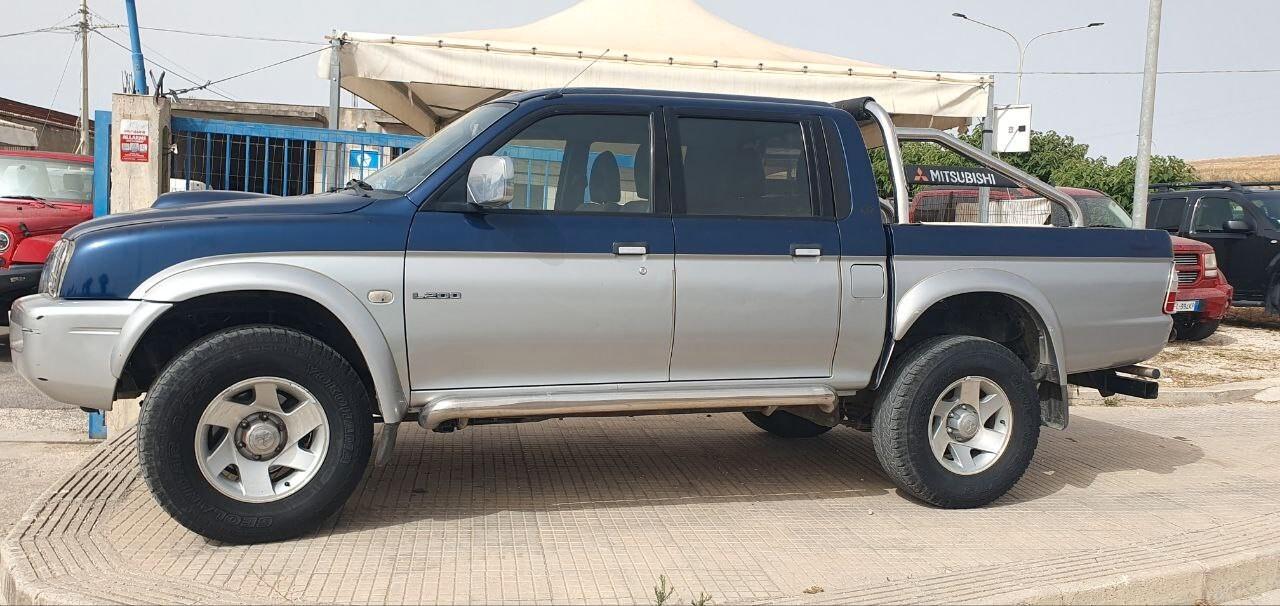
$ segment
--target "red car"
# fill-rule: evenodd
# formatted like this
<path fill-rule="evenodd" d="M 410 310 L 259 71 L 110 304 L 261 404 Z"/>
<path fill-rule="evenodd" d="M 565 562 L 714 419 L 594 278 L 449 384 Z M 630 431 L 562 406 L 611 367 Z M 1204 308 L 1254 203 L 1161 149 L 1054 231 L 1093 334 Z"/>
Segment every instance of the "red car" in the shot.
<path fill-rule="evenodd" d="M 1172 339 L 1199 341 L 1213 335 L 1230 306 L 1234 290 L 1218 267 L 1212 246 L 1190 239 L 1172 236 L 1179 285 L 1175 309 Z M 1067 217 L 1048 202 L 1028 189 L 991 188 L 989 216 L 992 223 L 1039 225 L 1067 225 Z M 978 215 L 977 189 L 970 187 L 934 187 L 917 193 L 911 204 L 911 220 L 926 222 L 976 222 Z M 1060 187 L 1059 190 L 1075 199 L 1085 214 L 1085 225 L 1092 227 L 1127 228 L 1131 226 L 1131 218 L 1116 202 L 1103 193 L 1089 189 Z"/>
<path fill-rule="evenodd" d="M 50 249 L 64 231 L 92 217 L 93 158 L 89 156 L 50 152 L 0 150 L 0 303 L 6 313 L 0 314 L 0 323 L 7 325 L 7 309 L 16 298 L 35 292 L 43 264 Z"/>

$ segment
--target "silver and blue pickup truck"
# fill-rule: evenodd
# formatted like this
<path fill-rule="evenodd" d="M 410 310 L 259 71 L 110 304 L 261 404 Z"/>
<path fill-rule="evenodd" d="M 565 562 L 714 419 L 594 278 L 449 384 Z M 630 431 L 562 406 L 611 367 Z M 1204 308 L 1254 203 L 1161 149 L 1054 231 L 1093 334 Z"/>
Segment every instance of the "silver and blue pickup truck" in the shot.
<path fill-rule="evenodd" d="M 1069 384 L 1154 398 L 1153 369 L 1134 365 L 1160 352 L 1170 332 L 1173 273 L 1170 238 L 1164 231 L 957 224 L 900 224 L 910 204 L 899 140 L 932 141 L 958 149 L 992 171 L 1021 181 L 1080 220 L 1072 199 L 937 130 L 898 128 L 872 99 L 828 103 L 645 91 L 575 89 L 517 94 L 480 106 L 370 177 L 329 194 L 206 202 L 98 218 L 67 232 L 50 256 L 37 294 L 17 300 L 11 311 L 12 356 L 21 375 L 54 400 L 109 411 L 115 400 L 143 397 L 137 436 L 143 475 L 159 503 L 183 525 L 209 538 L 237 543 L 279 540 L 304 533 L 341 508 L 373 460 L 386 460 L 402 422 L 442 433 L 480 425 L 595 415 L 741 412 L 758 428 L 784 438 L 811 438 L 843 425 L 870 432 L 886 474 L 908 494 L 939 507 L 984 506 L 1013 487 L 1029 464 L 1042 426 L 1067 426 Z M 895 188 L 893 204 L 879 201 L 864 132 L 884 143 Z"/>

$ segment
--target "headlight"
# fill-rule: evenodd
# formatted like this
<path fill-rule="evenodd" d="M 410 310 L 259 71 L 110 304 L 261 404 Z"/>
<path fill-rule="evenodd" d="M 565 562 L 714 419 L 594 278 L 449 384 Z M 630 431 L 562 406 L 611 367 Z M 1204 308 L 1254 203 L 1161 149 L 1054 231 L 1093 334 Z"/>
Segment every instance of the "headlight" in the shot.
<path fill-rule="evenodd" d="M 1204 277 L 1209 278 L 1213 278 L 1217 277 L 1217 252 L 1207 252 L 1204 255 Z"/>
<path fill-rule="evenodd" d="M 68 264 L 71 258 L 74 246 L 73 242 L 64 238 L 58 241 L 51 250 L 47 258 L 40 278 L 39 291 L 46 295 L 56 297 L 61 290 L 62 282 Z"/>
<path fill-rule="evenodd" d="M 4 253 L 10 248 L 12 241 L 11 235 L 6 231 L 0 228 L 0 253 Z"/>

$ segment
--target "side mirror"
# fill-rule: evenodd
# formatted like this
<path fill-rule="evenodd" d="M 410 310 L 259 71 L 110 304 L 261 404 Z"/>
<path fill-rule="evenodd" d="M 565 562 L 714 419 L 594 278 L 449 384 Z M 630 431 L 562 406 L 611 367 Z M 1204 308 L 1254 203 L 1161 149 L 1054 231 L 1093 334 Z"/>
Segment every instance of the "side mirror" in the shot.
<path fill-rule="evenodd" d="M 1231 220 L 1224 222 L 1223 227 L 1224 231 L 1232 233 L 1248 233 L 1254 230 L 1248 222 L 1241 220 Z"/>
<path fill-rule="evenodd" d="M 509 203 L 514 199 L 515 181 L 515 166 L 512 158 L 503 156 L 481 156 L 473 162 L 466 183 L 468 202 L 484 208 L 499 208 Z"/>

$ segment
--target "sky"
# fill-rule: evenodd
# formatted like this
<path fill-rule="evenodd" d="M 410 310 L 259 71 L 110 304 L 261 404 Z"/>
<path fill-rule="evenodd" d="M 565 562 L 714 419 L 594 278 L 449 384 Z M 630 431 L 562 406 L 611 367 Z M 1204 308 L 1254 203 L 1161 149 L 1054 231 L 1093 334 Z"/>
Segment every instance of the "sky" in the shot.
<path fill-rule="evenodd" d="M 1022 101 L 1033 105 L 1033 128 L 1069 134 L 1114 161 L 1136 153 L 1142 75 L 1053 75 L 1034 72 L 1142 71 L 1147 13 L 1146 0 L 904 0 L 874 2 L 863 0 L 699 0 L 704 7 L 731 22 L 777 42 L 904 69 L 997 73 L 997 102 L 1014 102 L 1015 75 L 1018 57 L 1014 43 L 1005 35 L 950 16 L 957 11 L 1006 29 L 1026 40 L 1038 33 L 1101 21 L 1105 26 L 1041 38 L 1027 49 Z M 137 0 L 139 21 L 144 26 L 322 42 L 331 29 L 402 34 L 425 34 L 521 25 L 574 4 L 575 0 L 469 0 L 463 3 L 428 0 L 219 0 Z M 1280 99 L 1280 72 L 1198 75 L 1167 74 L 1159 77 L 1153 152 L 1191 159 L 1280 154 L 1280 118 L 1270 112 Z M 1275 52 L 1275 25 L 1280 22 L 1280 0 L 1164 0 L 1160 70 L 1280 70 L 1280 53 Z M 79 0 L 0 1 L 0 96 L 72 113 L 79 113 L 79 47 L 72 35 L 55 33 L 2 37 L 6 34 L 51 26 L 78 10 Z M 144 30 L 147 57 L 203 83 L 289 58 L 317 47 L 293 43 L 222 39 Z M 315 55 L 227 82 L 216 88 L 236 100 L 328 105 L 327 82 L 316 77 Z M 90 98 L 93 109 L 109 109 L 111 93 L 120 91 L 130 55 L 100 36 L 91 37 Z M 111 23 L 124 23 L 124 0 L 89 0 L 89 8 Z M 102 33 L 127 46 L 124 29 L 106 29 Z M 172 72 L 165 78 L 168 89 L 187 85 Z"/>

